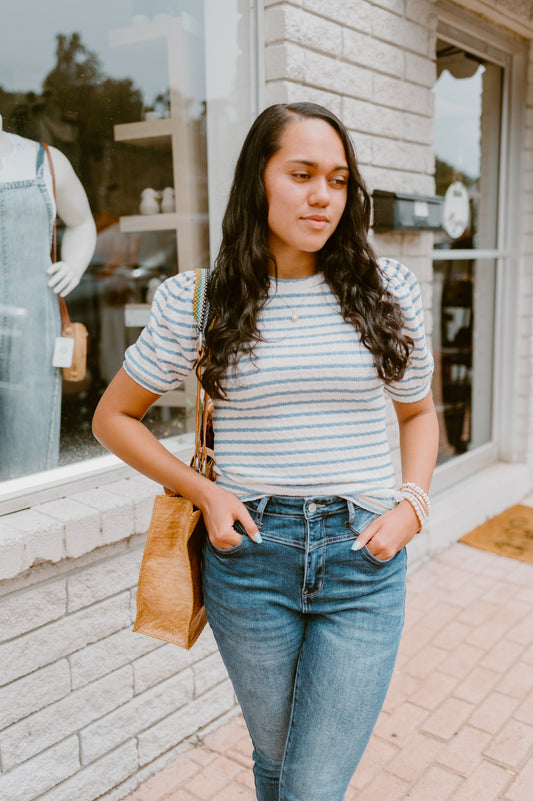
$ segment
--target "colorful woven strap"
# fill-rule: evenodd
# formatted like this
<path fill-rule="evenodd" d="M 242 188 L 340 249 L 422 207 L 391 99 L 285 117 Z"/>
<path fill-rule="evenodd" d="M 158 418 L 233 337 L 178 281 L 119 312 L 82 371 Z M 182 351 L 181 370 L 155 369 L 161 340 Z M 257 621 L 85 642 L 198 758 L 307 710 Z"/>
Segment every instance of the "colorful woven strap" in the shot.
<path fill-rule="evenodd" d="M 194 316 L 198 329 L 202 331 L 204 330 L 206 319 L 207 303 L 206 288 L 209 275 L 209 271 L 205 269 L 195 269 L 195 287 L 193 299 L 193 308 Z"/>

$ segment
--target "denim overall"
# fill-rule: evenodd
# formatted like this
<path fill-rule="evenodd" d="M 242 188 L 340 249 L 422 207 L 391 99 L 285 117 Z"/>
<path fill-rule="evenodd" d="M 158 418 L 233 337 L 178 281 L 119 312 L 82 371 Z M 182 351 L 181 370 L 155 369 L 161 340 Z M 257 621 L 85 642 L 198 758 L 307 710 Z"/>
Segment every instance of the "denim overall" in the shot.
<path fill-rule="evenodd" d="M 0 479 L 9 479 L 54 467 L 58 464 L 61 402 L 61 371 L 51 366 L 55 339 L 60 333 L 60 317 L 57 297 L 47 285 L 46 271 L 50 264 L 50 252 L 53 223 L 53 207 L 44 177 L 44 147 L 38 146 L 35 178 L 0 183 Z"/>

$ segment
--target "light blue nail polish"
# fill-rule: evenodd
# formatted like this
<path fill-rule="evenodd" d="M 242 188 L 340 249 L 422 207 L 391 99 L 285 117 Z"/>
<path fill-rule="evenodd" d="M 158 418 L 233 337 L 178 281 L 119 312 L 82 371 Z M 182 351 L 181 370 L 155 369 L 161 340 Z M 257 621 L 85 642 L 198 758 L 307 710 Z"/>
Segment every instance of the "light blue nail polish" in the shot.
<path fill-rule="evenodd" d="M 262 542 L 262 538 L 260 533 L 258 531 L 254 536 L 254 540 L 257 544 L 261 544 Z"/>
<path fill-rule="evenodd" d="M 356 551 L 360 550 L 363 546 L 363 543 L 357 540 L 356 540 L 352 546 L 351 550 Z"/>

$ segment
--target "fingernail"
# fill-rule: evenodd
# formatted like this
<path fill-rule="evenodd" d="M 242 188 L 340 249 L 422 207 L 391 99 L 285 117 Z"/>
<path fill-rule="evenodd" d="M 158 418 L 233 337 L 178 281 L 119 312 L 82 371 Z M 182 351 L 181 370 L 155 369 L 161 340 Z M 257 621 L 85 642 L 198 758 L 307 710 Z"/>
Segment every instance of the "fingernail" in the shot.
<path fill-rule="evenodd" d="M 357 540 L 356 540 L 352 546 L 351 550 L 356 551 L 360 550 L 363 546 L 363 543 Z"/>
<path fill-rule="evenodd" d="M 254 540 L 257 544 L 261 544 L 262 542 L 262 538 L 260 533 L 259 532 L 255 532 L 257 533 L 254 536 Z"/>

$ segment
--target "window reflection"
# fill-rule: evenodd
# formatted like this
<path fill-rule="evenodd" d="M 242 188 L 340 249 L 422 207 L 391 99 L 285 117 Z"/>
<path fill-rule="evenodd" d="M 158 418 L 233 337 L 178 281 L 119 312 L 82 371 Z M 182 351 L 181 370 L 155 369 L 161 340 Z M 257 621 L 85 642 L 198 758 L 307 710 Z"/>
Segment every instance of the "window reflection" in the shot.
<path fill-rule="evenodd" d="M 124 351 L 147 321 L 154 290 L 168 275 L 209 264 L 209 216 L 207 158 L 207 120 L 211 124 L 209 158 L 217 176 L 216 191 L 224 190 L 232 149 L 249 123 L 250 102 L 249 71 L 235 68 L 239 58 L 249 65 L 249 3 L 239 0 L 225 4 L 224 22 L 225 40 L 210 47 L 210 70 L 217 69 L 216 80 L 206 74 L 205 17 L 220 18 L 220 7 L 211 0 L 117 0 L 111 4 L 99 0 L 82 6 L 63 0 L 51 0 L 43 17 L 35 0 L 22 0 L 5 11 L 8 18 L 0 31 L 0 108 L 4 131 L 53 145 L 66 156 L 74 168 L 88 197 L 98 233 L 95 253 L 78 286 L 67 297 L 71 319 L 84 322 L 90 332 L 87 379 L 77 384 L 62 383 L 60 465 L 102 452 L 90 433 L 90 420 L 101 393 L 122 362 Z M 159 438 L 191 428 L 191 405 L 185 392 L 178 390 L 149 412 L 146 421 Z M 18 329 L 10 308 L 2 318 L 12 340 Z M 15 477 L 2 461 L 0 442 L 0 479 Z M 5 346 L 0 354 L 0 366 L 9 357 Z M 61 244 L 62 227 L 59 219 L 58 236 Z M 224 95 L 205 88 L 216 86 Z"/>
<path fill-rule="evenodd" d="M 435 175 L 437 194 L 445 198 L 444 211 L 444 231 L 435 234 L 435 248 L 495 248 L 497 243 L 497 207 L 502 69 L 448 43 L 439 41 L 437 61 L 438 80 L 433 89 L 435 97 Z"/>
<path fill-rule="evenodd" d="M 437 82 L 435 86 L 435 145 L 437 194 L 444 197 L 444 230 L 435 234 L 435 248 L 441 252 L 433 267 L 433 306 L 434 316 L 433 343 L 435 362 L 433 391 L 440 420 L 439 462 L 445 461 L 490 441 L 492 422 L 493 339 L 495 306 L 496 264 L 494 259 L 480 258 L 479 250 L 497 247 L 497 239 L 502 68 L 441 40 L 437 44 Z M 472 259 L 454 258 L 454 251 L 472 251 Z"/>

